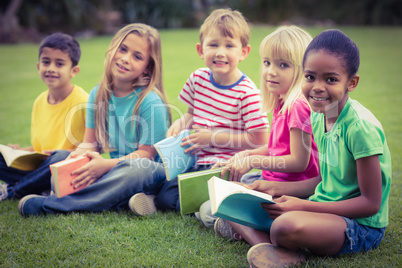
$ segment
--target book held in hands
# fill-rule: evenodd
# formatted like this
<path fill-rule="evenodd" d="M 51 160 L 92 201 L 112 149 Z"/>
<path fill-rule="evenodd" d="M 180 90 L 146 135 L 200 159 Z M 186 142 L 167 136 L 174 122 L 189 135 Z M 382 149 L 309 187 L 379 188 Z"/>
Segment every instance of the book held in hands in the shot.
<path fill-rule="evenodd" d="M 33 151 L 29 151 L 18 149 L 14 149 L 8 146 L 0 144 L 0 151 L 7 165 L 8 166 L 17 169 L 25 171 L 32 171 L 37 169 L 49 156 L 49 155 L 38 152 Z"/>
<path fill-rule="evenodd" d="M 190 130 L 183 130 L 175 137 L 171 136 L 153 145 L 162 160 L 165 170 L 167 180 L 171 180 L 175 178 L 180 174 L 185 172 L 195 165 L 196 161 L 196 156 L 191 154 L 191 152 L 185 153 L 183 151 L 192 145 L 181 147 L 182 139 L 190 135 Z"/>
<path fill-rule="evenodd" d="M 71 181 L 79 175 L 72 175 L 71 173 L 75 170 L 81 167 L 90 161 L 89 157 L 83 156 L 77 156 L 77 157 L 64 160 L 56 163 L 49 166 L 51 171 L 54 191 L 57 198 L 59 198 L 76 192 L 82 189 L 87 185 L 84 184 L 78 188 L 74 188 Z"/>
<path fill-rule="evenodd" d="M 215 168 L 217 169 L 212 169 L 193 172 L 186 173 L 178 175 L 178 187 L 179 191 L 180 211 L 182 215 L 193 213 L 199 211 L 200 206 L 206 201 L 209 200 L 208 185 L 208 181 L 212 176 L 220 177 L 221 172 L 223 168 Z M 228 179 L 229 172 L 225 172 L 224 179 Z"/>
<path fill-rule="evenodd" d="M 240 184 L 224 180 L 217 177 L 212 177 L 208 182 L 209 195 L 211 202 L 211 210 L 212 214 L 218 217 L 256 229 L 265 231 L 269 231 L 273 221 L 265 210 L 261 207 L 261 203 L 275 203 L 272 199 L 271 195 L 253 190 L 247 188 Z"/>

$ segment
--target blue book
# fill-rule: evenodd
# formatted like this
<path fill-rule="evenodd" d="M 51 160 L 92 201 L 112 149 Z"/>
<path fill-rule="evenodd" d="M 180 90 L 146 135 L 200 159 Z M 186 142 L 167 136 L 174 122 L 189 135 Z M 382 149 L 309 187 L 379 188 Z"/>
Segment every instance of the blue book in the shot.
<path fill-rule="evenodd" d="M 176 137 L 171 136 L 153 145 L 158 153 L 163 163 L 165 170 L 167 180 L 171 180 L 177 177 L 177 175 L 184 173 L 194 166 L 196 162 L 196 156 L 191 154 L 191 152 L 187 153 L 184 153 L 184 150 L 190 147 L 192 145 L 181 147 L 182 139 L 190 135 L 190 130 L 186 130 L 181 131 Z"/>
<path fill-rule="evenodd" d="M 272 199 L 271 195 L 246 188 L 240 184 L 224 180 L 214 176 L 208 182 L 209 195 L 211 202 L 211 210 L 212 214 L 218 217 L 250 227 L 258 230 L 269 231 L 273 221 L 265 210 L 261 207 L 261 203 L 275 203 Z"/>

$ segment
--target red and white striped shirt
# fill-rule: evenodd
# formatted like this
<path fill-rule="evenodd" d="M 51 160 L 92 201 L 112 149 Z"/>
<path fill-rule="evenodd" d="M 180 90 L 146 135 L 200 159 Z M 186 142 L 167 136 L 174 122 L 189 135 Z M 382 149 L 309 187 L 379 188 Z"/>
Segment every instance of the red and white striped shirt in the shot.
<path fill-rule="evenodd" d="M 261 108 L 260 91 L 253 82 L 244 74 L 235 84 L 227 86 L 220 85 L 213 81 L 212 72 L 209 68 L 200 68 L 191 74 L 179 95 L 179 99 L 189 107 L 193 109 L 193 120 L 195 125 L 217 131 L 228 132 L 236 134 L 247 131 L 263 128 L 267 128 L 269 125 L 266 114 L 261 113 Z M 237 149 L 232 149 L 233 145 L 229 143 L 226 148 L 211 146 L 200 151 L 197 155 L 197 164 L 210 164 L 228 159 L 241 150 Z"/>

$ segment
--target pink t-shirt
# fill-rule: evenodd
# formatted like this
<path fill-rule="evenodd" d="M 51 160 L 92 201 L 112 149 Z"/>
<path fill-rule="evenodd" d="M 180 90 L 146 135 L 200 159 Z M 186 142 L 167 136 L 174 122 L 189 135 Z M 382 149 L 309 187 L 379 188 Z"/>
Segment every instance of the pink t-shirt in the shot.
<path fill-rule="evenodd" d="M 310 116 L 311 110 L 304 97 L 299 97 L 292 106 L 290 111 L 283 114 L 278 114 L 280 107 L 274 110 L 271 125 L 271 131 L 268 146 L 269 156 L 275 156 L 290 155 L 290 130 L 293 128 L 297 128 L 308 134 L 313 135 L 310 120 Z M 303 172 L 297 173 L 289 173 L 275 172 L 264 170 L 262 173 L 263 179 L 270 181 L 299 181 L 304 180 L 318 176 L 319 172 L 319 165 L 316 158 L 310 153 L 310 160 L 307 167 Z M 317 146 L 313 139 L 311 148 L 313 151 L 317 151 Z M 277 166 L 282 164 L 278 161 Z"/>

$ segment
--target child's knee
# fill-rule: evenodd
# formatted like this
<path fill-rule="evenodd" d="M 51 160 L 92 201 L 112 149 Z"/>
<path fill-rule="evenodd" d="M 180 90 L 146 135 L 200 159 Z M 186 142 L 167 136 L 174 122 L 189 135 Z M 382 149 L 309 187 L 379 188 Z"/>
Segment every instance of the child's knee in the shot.
<path fill-rule="evenodd" d="M 212 215 L 211 210 L 211 204 L 210 200 L 206 201 L 200 206 L 200 215 L 203 216 Z"/>
<path fill-rule="evenodd" d="M 158 167 L 156 163 L 151 160 L 144 158 L 138 158 L 136 159 L 128 159 L 120 161 L 115 167 L 117 170 L 118 168 L 120 172 L 127 173 L 127 176 L 132 177 L 140 178 L 143 177 L 153 177 L 154 173 L 157 172 Z"/>
<path fill-rule="evenodd" d="M 281 215 L 273 221 L 270 232 L 272 241 L 276 240 L 276 238 L 285 239 L 293 237 L 303 232 L 304 228 L 304 226 L 303 221 L 300 221 L 300 217 L 303 216 L 297 211 L 292 211 Z"/>

